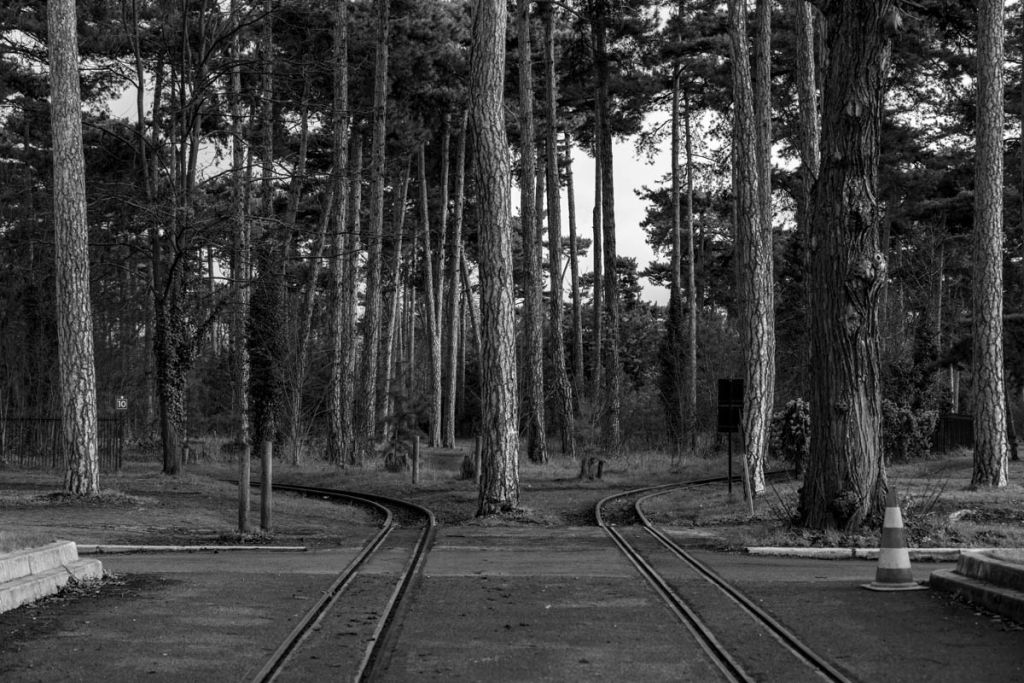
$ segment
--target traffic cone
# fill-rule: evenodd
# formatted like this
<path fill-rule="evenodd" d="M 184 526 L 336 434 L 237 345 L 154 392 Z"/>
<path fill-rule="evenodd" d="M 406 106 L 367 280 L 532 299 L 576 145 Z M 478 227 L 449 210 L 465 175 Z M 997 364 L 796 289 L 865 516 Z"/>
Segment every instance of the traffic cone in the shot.
<path fill-rule="evenodd" d="M 894 488 L 888 488 L 885 512 L 880 544 L 879 560 L 875 580 L 869 584 L 863 584 L 864 588 L 879 591 L 894 591 L 917 590 L 926 588 L 913 580 L 909 555 L 904 538 L 902 516 Z"/>

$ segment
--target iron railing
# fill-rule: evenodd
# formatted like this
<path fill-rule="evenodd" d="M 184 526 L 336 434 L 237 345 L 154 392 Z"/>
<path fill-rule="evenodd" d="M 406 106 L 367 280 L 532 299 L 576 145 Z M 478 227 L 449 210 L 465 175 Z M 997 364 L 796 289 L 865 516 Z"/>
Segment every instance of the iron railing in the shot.
<path fill-rule="evenodd" d="M 57 469 L 66 467 L 66 450 L 63 446 L 63 438 L 59 418 L 0 417 L 0 467 L 16 467 L 28 469 Z M 125 435 L 125 421 L 120 418 L 97 418 L 98 440 L 97 445 L 100 471 L 112 472 L 121 470 L 123 462 Z"/>

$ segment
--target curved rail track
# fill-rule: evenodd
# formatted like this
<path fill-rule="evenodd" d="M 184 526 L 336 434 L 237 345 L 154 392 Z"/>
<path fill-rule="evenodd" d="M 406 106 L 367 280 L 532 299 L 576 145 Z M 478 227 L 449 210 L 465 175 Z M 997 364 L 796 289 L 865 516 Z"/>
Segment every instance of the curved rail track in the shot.
<path fill-rule="evenodd" d="M 282 679 L 339 678 L 346 677 L 354 681 L 370 681 L 388 646 L 391 627 L 405 604 L 413 581 L 419 574 L 436 533 L 436 519 L 431 511 L 414 503 L 372 494 L 306 486 L 275 484 L 274 489 L 368 506 L 383 516 L 384 522 L 381 528 L 337 576 L 315 604 L 307 611 L 262 667 L 250 680 L 260 683 Z M 385 580 L 378 576 L 363 578 L 364 585 L 356 589 L 356 584 L 370 560 L 381 555 L 385 549 L 409 556 L 396 576 Z M 361 652 L 345 652 L 335 640 L 325 647 L 317 647 L 318 632 L 327 619 L 348 620 L 344 625 L 345 634 L 367 644 Z M 345 616 L 335 609 L 344 594 L 358 606 Z M 354 620 L 351 612 L 363 612 L 363 618 Z"/>
<path fill-rule="evenodd" d="M 765 658 L 770 658 L 772 670 L 766 677 L 776 679 L 784 672 L 789 679 L 814 677 L 825 681 L 846 682 L 851 680 L 828 661 L 816 653 L 795 634 L 653 524 L 643 510 L 644 503 L 652 498 L 690 487 L 727 482 L 726 476 L 631 490 L 607 497 L 598 502 L 595 509 L 596 520 L 635 567 L 646 578 L 668 607 L 692 635 L 726 680 L 745 682 L 766 678 L 765 670 L 755 671 Z M 758 643 L 763 648 L 760 655 L 747 649 Z M 708 583 L 717 590 L 705 590 Z"/>

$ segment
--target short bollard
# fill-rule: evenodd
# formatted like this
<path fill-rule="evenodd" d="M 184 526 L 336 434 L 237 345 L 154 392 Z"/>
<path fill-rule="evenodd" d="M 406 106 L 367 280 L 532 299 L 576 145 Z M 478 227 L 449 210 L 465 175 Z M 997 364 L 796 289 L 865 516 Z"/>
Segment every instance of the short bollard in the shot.
<path fill-rule="evenodd" d="M 412 463 L 412 483 L 416 486 L 419 482 L 420 458 L 420 440 L 419 436 L 415 436 L 413 444 Z"/>

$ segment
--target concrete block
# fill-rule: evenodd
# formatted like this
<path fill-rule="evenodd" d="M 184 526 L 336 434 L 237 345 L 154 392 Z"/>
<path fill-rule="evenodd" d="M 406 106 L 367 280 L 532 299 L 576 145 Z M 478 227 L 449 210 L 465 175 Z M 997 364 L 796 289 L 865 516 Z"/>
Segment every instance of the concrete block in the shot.
<path fill-rule="evenodd" d="M 929 583 L 930 588 L 958 596 L 970 603 L 1010 619 L 1020 624 L 1024 624 L 1024 592 L 998 586 L 948 570 L 939 570 L 931 573 Z"/>
<path fill-rule="evenodd" d="M 958 560 L 956 571 L 960 575 L 1016 591 L 1024 593 L 1024 566 L 1016 563 L 1007 562 L 992 556 L 988 553 L 968 551 L 963 553 Z"/>
<path fill-rule="evenodd" d="M 51 568 L 37 574 L 31 574 L 0 584 L 0 613 L 7 611 L 55 593 L 65 586 L 71 579 L 80 580 L 102 578 L 102 565 L 98 560 L 90 559 L 80 560 L 76 559 L 65 566 Z"/>

